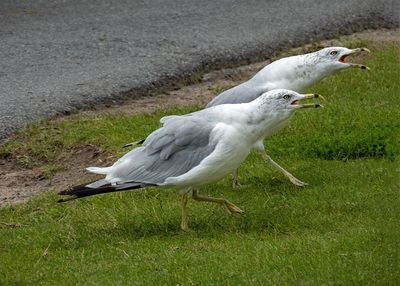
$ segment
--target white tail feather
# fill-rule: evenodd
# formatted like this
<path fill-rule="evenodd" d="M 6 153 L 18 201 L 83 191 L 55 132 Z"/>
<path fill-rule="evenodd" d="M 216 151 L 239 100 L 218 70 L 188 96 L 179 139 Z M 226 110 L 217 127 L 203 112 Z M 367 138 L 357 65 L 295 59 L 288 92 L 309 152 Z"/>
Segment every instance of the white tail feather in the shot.
<path fill-rule="evenodd" d="M 110 172 L 112 167 L 102 167 L 104 168 L 96 167 L 90 167 L 86 168 L 86 170 L 92 173 L 100 174 L 105 175 L 106 175 Z"/>

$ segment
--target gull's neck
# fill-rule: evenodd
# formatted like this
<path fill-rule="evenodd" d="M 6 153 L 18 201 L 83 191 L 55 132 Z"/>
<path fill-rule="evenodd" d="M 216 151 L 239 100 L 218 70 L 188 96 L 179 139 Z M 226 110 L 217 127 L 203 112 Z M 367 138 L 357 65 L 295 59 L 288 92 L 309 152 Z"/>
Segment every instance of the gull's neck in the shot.
<path fill-rule="evenodd" d="M 246 138 L 250 141 L 254 143 L 265 138 L 270 136 L 274 134 L 283 128 L 286 124 L 292 115 L 292 112 L 288 111 L 281 111 L 277 112 L 277 110 L 271 107 L 270 103 L 265 101 L 265 99 L 261 97 L 249 103 L 243 104 L 243 113 L 245 121 L 243 133 L 246 134 Z"/>
<path fill-rule="evenodd" d="M 207 118 L 212 121 L 219 121 L 229 125 L 237 129 L 242 136 L 242 140 L 246 141 L 251 145 L 258 141 L 270 136 L 282 129 L 290 118 L 293 112 L 288 110 L 284 111 L 277 111 L 266 98 L 262 96 L 249 103 L 233 104 L 227 104 L 219 105 L 200 111 L 201 112 L 207 111 Z"/>
<path fill-rule="evenodd" d="M 334 72 L 324 69 L 319 63 L 317 53 L 311 53 L 309 54 L 301 55 L 284 58 L 271 63 L 258 72 L 250 81 L 257 85 L 262 85 L 267 90 L 278 88 L 283 88 L 293 90 L 297 92 L 304 92 L 312 85 L 322 79 L 332 74 Z"/>

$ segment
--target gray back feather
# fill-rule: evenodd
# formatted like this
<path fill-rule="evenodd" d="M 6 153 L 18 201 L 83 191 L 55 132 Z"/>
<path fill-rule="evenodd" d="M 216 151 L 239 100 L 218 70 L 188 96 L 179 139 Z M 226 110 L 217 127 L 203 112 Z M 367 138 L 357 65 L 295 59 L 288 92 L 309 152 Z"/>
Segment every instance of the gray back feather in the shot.
<path fill-rule="evenodd" d="M 259 85 L 254 85 L 251 80 L 229 89 L 223 92 L 217 96 L 207 104 L 207 108 L 218 105 L 225 104 L 230 104 L 247 103 L 252 101 L 260 96 L 269 89 L 263 88 Z"/>
<path fill-rule="evenodd" d="M 130 160 L 129 167 L 116 171 L 115 176 L 124 181 L 132 181 L 153 184 L 158 184 L 163 183 L 166 178 L 178 176 L 187 172 L 196 166 L 215 149 L 215 143 L 210 143 L 209 136 L 215 125 L 209 122 L 206 117 L 196 116 L 197 112 L 186 116 L 170 116 L 160 119 L 165 125 L 149 135 L 143 144 L 143 147 L 136 148 L 118 160 L 114 166 L 117 170 L 119 164 L 126 160 Z"/>

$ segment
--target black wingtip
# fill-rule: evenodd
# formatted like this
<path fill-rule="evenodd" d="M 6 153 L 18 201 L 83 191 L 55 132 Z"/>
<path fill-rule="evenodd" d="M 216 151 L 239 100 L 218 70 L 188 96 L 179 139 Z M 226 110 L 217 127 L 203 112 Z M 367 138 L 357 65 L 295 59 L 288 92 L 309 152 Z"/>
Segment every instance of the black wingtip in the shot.
<path fill-rule="evenodd" d="M 88 184 L 85 184 L 73 187 L 63 191 L 59 192 L 59 195 L 63 195 L 68 196 L 60 199 L 56 202 L 61 203 L 80 198 L 96 195 L 113 192 L 117 192 L 127 190 L 140 189 L 151 185 L 149 184 L 133 182 L 128 183 L 124 183 L 119 185 L 114 185 L 108 184 L 95 188 L 88 187 Z"/>
<path fill-rule="evenodd" d="M 58 192 L 59 195 L 68 195 L 71 190 L 71 188 Z"/>

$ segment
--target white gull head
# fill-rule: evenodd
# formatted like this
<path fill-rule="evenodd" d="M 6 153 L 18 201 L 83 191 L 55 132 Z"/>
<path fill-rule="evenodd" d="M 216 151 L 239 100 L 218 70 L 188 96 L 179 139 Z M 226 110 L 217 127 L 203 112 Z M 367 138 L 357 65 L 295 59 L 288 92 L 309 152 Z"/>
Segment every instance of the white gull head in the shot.
<path fill-rule="evenodd" d="M 287 89 L 294 90 L 298 92 L 303 92 L 314 83 L 341 70 L 354 67 L 364 69 L 369 69 L 366 66 L 345 61 L 346 57 L 355 54 L 365 51 L 369 52 L 368 48 L 362 48 L 350 49 L 343 47 L 328 47 L 315 52 L 301 55 L 283 58 L 269 64 L 256 74 L 250 81 L 255 84 L 264 85 L 267 90 L 285 87 Z"/>
<path fill-rule="evenodd" d="M 264 93 L 256 99 L 248 104 L 250 108 L 248 113 L 248 122 L 249 126 L 253 125 L 257 125 L 257 132 L 258 136 L 257 140 L 261 140 L 274 134 L 284 127 L 296 110 L 303 108 L 318 108 L 323 106 L 317 103 L 301 103 L 301 101 L 308 99 L 322 98 L 324 100 L 323 96 L 316 94 L 300 94 L 294 91 L 283 89 L 275 89 Z"/>

